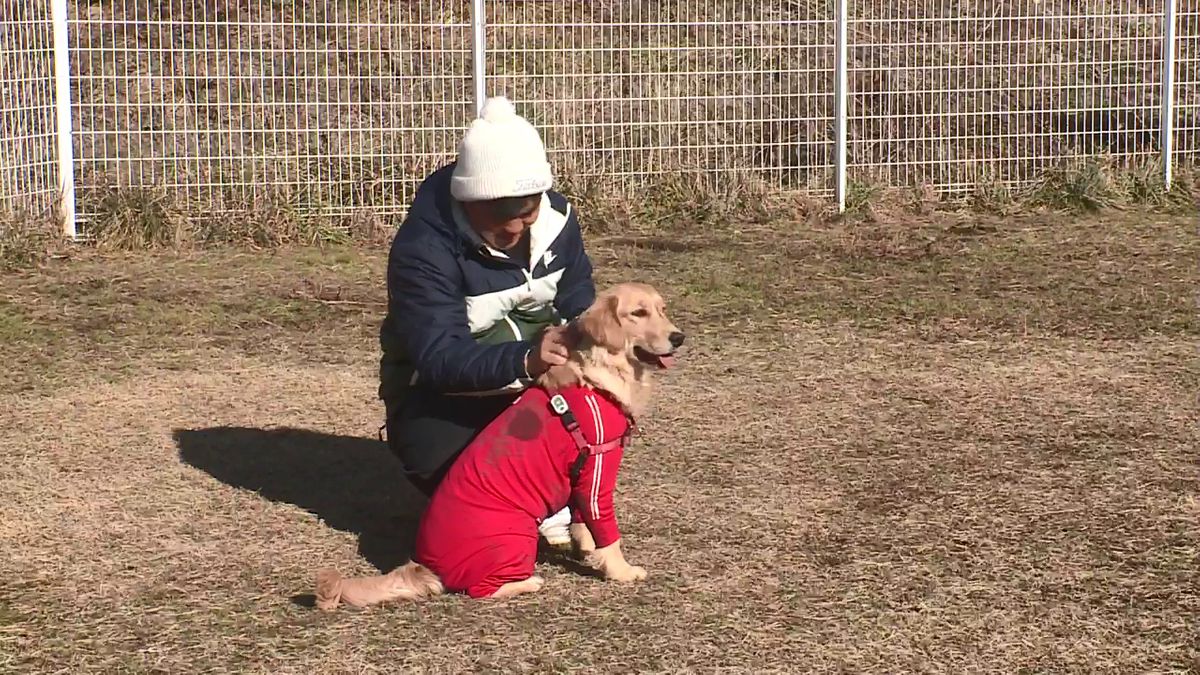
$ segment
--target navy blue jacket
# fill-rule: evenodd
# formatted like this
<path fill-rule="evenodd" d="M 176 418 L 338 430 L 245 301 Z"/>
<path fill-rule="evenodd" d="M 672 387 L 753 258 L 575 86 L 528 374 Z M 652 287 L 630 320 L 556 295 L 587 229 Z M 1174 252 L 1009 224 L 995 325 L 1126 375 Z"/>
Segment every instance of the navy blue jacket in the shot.
<path fill-rule="evenodd" d="M 460 208 L 449 193 L 453 163 L 433 173 L 419 187 L 409 211 L 391 245 L 387 270 L 388 310 L 379 335 L 382 349 L 380 397 L 390 402 L 399 402 L 413 386 L 449 393 L 490 393 L 517 392 L 529 385 L 524 364 L 531 338 L 544 326 L 572 320 L 590 306 L 595 297 L 591 263 L 585 251 L 578 221 L 566 198 L 555 192 L 545 193 L 536 223 L 530 228 L 529 265 L 488 247 L 468 224 Z"/>

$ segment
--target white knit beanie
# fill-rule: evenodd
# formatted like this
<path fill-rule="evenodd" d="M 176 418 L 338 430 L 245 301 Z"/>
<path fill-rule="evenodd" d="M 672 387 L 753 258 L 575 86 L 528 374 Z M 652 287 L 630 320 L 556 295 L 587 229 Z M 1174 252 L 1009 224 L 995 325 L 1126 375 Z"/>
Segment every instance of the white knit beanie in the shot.
<path fill-rule="evenodd" d="M 459 144 L 457 164 L 451 178 L 451 194 L 457 201 L 480 201 L 537 194 L 549 190 L 553 184 L 553 176 L 540 135 L 529 122 L 517 114 L 512 103 L 506 97 L 493 97 L 488 99 Z"/>

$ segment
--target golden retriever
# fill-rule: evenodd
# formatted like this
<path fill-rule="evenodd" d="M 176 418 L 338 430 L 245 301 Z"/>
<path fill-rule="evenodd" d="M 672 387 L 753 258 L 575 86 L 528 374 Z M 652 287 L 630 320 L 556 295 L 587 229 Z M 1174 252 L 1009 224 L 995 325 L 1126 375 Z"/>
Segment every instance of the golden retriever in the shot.
<path fill-rule="evenodd" d="M 645 414 L 650 398 L 652 372 L 673 365 L 675 351 L 683 344 L 684 336 L 667 315 L 664 299 L 653 287 L 636 282 L 617 285 L 599 295 L 594 304 L 568 327 L 576 339 L 567 363 L 549 370 L 529 392 L 541 389 L 542 405 L 554 391 L 592 391 L 619 406 L 628 419 Z M 523 530 L 514 563 L 498 564 L 490 586 L 479 592 L 471 591 L 473 597 L 503 598 L 540 589 L 544 581 L 533 574 L 537 518 L 505 503 L 506 517 L 515 518 L 517 523 L 500 534 L 457 528 L 456 540 L 446 542 L 451 551 L 467 551 L 468 563 L 492 571 L 491 552 L 501 547 L 508 530 Z M 413 560 L 385 575 L 345 578 L 330 568 L 317 572 L 317 607 L 328 611 L 343 603 L 360 607 L 398 599 L 420 599 L 445 592 L 444 580 L 427 567 Z M 634 581 L 646 578 L 646 570 L 628 563 L 622 553 L 619 531 L 611 543 L 598 548 L 586 521 L 573 523 L 570 529 L 576 553 L 609 580 Z M 548 459 L 559 489 L 547 489 L 545 502 L 553 514 L 568 501 L 561 489 L 579 478 Z M 434 495 L 430 510 L 439 498 L 471 504 L 490 497 L 499 485 L 485 481 L 481 486 L 468 485 L 466 494 Z M 511 461 L 512 457 L 489 446 L 501 438 L 485 429 L 472 445 L 488 446 L 475 452 L 488 455 L 489 467 Z M 558 447 L 566 436 L 561 430 L 555 432 L 535 422 L 530 428 Z M 567 448 L 560 448 L 560 453 L 585 453 L 581 435 Z M 506 425 L 510 432 L 517 422 L 505 419 L 508 411 L 489 427 Z M 432 538 L 441 537 L 443 523 L 430 524 Z M 421 550 L 422 534 L 418 534 L 417 558 L 429 562 Z M 515 566 L 521 570 L 520 577 L 501 577 Z M 485 557 L 469 561 L 475 550 Z M 473 451 L 469 446 L 457 463 Z M 612 539 L 616 521 L 606 535 Z M 598 417 L 596 435 L 602 427 Z M 601 444 L 598 435 L 591 443 Z M 431 518 L 428 510 L 422 520 Z M 520 399 L 510 409 L 520 406 Z M 615 482 L 615 472 L 608 479 Z"/>

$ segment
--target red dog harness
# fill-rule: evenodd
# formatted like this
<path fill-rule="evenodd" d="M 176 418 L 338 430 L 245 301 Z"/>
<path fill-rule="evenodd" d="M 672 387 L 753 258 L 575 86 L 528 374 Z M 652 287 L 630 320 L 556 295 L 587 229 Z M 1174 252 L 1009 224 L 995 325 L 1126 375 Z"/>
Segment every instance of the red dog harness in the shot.
<path fill-rule="evenodd" d="M 579 455 L 571 468 L 570 477 L 573 484 L 577 481 L 588 458 L 592 456 L 603 454 L 617 448 L 626 447 L 635 430 L 635 422 L 631 416 L 625 415 L 628 425 L 624 434 L 620 437 L 602 443 L 594 444 L 588 443 L 582 432 L 578 422 L 565 399 L 561 395 L 555 394 L 550 400 L 550 406 L 553 412 L 560 418 L 579 451 Z"/>

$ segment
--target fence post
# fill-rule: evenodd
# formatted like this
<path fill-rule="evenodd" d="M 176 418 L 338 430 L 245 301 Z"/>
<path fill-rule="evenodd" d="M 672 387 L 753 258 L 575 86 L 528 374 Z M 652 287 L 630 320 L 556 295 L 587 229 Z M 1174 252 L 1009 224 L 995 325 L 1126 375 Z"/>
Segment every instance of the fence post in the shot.
<path fill-rule="evenodd" d="M 1174 84 L 1175 58 L 1175 30 L 1176 4 L 1175 0 L 1164 0 L 1163 19 L 1163 50 L 1160 137 L 1160 141 L 1164 170 L 1164 183 L 1167 190 L 1171 190 L 1172 182 L 1174 103 L 1175 88 Z"/>
<path fill-rule="evenodd" d="M 484 5 L 484 0 L 472 0 L 471 11 L 472 37 L 472 60 L 474 96 L 476 108 L 476 116 L 480 113 L 486 98 L 486 65 L 485 42 L 486 15 Z"/>
<path fill-rule="evenodd" d="M 837 0 L 835 13 L 836 33 L 835 46 L 836 50 L 835 63 L 835 161 L 836 183 L 835 190 L 838 212 L 843 213 L 846 208 L 847 186 L 848 69 L 848 0 Z"/>
<path fill-rule="evenodd" d="M 72 142 L 71 94 L 70 85 L 68 27 L 68 0 L 52 0 L 51 11 L 53 38 L 57 151 L 59 206 L 63 235 L 72 239 L 77 238 L 73 147 Z"/>

